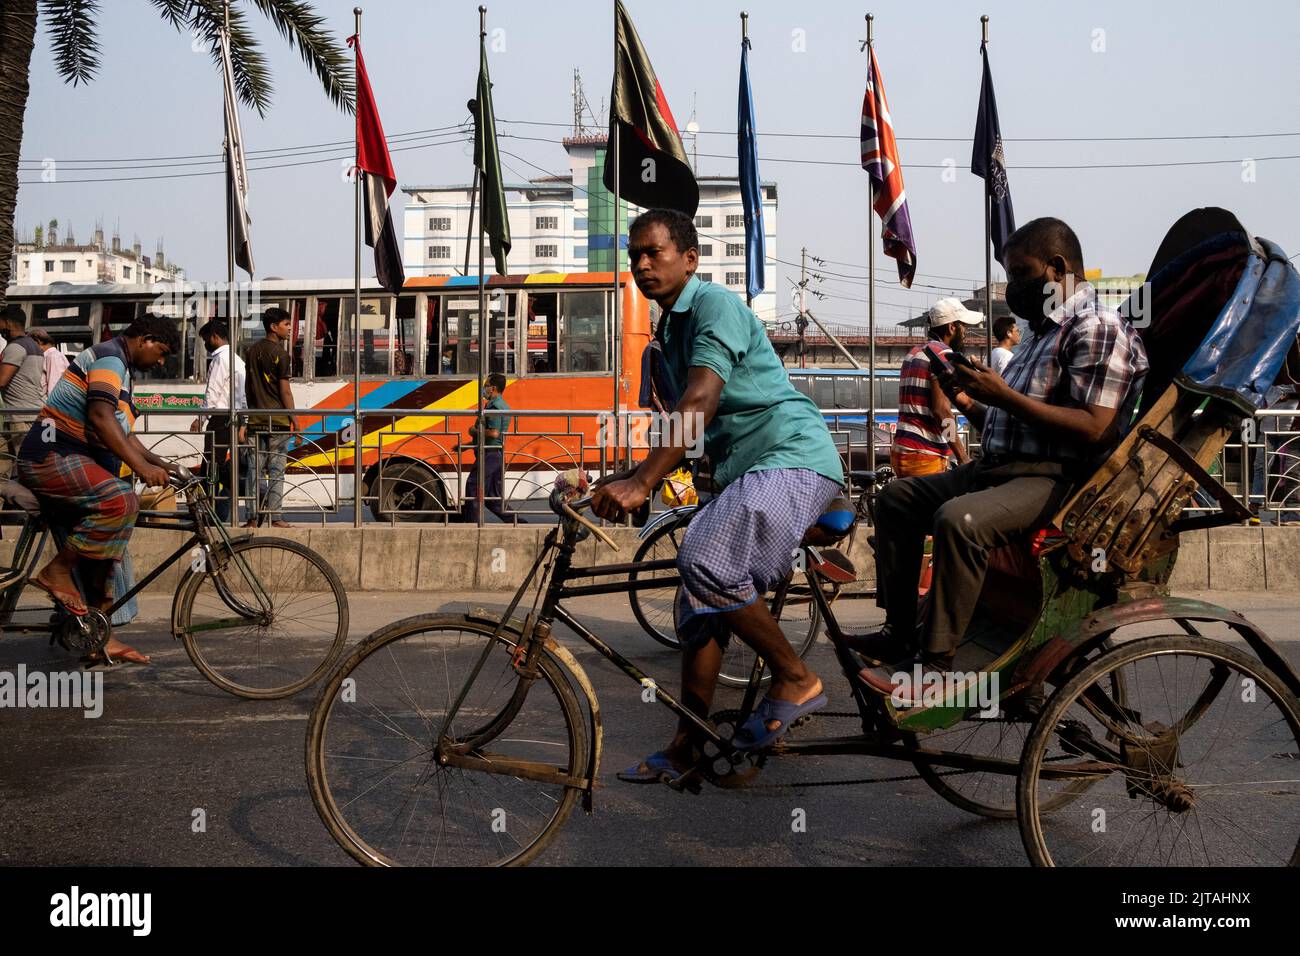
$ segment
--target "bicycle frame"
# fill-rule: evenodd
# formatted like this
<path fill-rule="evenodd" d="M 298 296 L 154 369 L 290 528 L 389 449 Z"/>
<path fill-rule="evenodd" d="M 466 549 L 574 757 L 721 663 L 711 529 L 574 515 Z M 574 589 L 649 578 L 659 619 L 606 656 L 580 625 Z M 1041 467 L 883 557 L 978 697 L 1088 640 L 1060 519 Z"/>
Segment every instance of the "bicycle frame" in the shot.
<path fill-rule="evenodd" d="M 189 532 L 190 536 L 170 555 L 101 614 L 108 620 L 185 555 L 201 547 L 206 558 L 219 546 L 230 552 L 233 541 L 213 512 L 210 501 L 198 482 L 184 486 L 190 513 L 187 517 L 177 512 L 157 511 L 141 511 L 134 527 Z M 55 633 L 61 623 L 37 623 L 12 625 L 12 614 L 51 534 L 43 515 L 28 514 L 15 550 L 12 570 L 0 583 L 0 625 L 21 633 Z M 254 583 L 261 608 L 250 607 L 232 593 L 219 569 L 214 570 L 214 583 L 224 602 L 245 621 L 268 612 L 270 601 L 259 580 L 242 556 L 232 553 L 232 557 L 243 563 L 246 579 Z M 235 622 L 231 621 L 216 621 L 203 625 L 203 629 L 215 629 Z"/>

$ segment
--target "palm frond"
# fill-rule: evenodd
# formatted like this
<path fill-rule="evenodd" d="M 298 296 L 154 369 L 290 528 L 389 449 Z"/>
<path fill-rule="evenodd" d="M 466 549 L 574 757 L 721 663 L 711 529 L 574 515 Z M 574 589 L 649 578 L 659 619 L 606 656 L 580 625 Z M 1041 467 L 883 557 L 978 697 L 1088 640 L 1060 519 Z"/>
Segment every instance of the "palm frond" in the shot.
<path fill-rule="evenodd" d="M 165 20 L 179 31 L 183 32 L 188 29 L 189 21 L 188 9 L 190 0 L 148 0 L 152 5 L 157 8 Z"/>
<path fill-rule="evenodd" d="M 271 72 L 249 25 L 247 16 L 241 7 L 232 3 L 229 11 L 230 45 L 236 92 L 242 102 L 264 116 L 271 106 L 273 91 Z M 223 23 L 223 6 L 220 0 L 188 0 L 189 29 L 207 41 L 214 61 L 220 69 L 220 51 L 218 35 Z"/>
<path fill-rule="evenodd" d="M 352 112 L 355 90 L 351 60 L 344 47 L 325 26 L 326 18 L 315 11 L 311 3 L 303 0 L 252 0 L 253 4 L 273 23 L 291 47 L 299 50 L 304 61 L 317 75 L 333 103 L 348 112 Z"/>
<path fill-rule="evenodd" d="M 41 0 L 40 11 L 50 32 L 56 68 L 63 78 L 74 85 L 92 81 L 99 66 L 99 49 L 96 18 L 99 12 L 99 0 Z"/>

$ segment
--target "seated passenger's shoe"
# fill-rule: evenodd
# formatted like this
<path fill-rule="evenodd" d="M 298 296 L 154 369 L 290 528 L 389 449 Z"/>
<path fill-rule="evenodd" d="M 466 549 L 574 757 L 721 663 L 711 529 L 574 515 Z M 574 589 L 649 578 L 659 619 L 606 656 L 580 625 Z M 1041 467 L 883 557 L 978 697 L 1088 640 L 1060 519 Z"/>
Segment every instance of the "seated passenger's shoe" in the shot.
<path fill-rule="evenodd" d="M 920 706 L 925 685 L 943 681 L 953 668 L 954 654 L 933 654 L 923 653 L 902 662 L 877 667 L 863 668 L 859 673 L 859 679 L 871 689 L 894 699 L 895 704 L 906 707 Z"/>
<path fill-rule="evenodd" d="M 882 667 L 907 660 L 916 654 L 916 645 L 897 635 L 889 624 L 885 624 L 877 631 L 861 635 L 846 636 L 846 645 L 860 656 L 865 663 L 872 667 Z"/>

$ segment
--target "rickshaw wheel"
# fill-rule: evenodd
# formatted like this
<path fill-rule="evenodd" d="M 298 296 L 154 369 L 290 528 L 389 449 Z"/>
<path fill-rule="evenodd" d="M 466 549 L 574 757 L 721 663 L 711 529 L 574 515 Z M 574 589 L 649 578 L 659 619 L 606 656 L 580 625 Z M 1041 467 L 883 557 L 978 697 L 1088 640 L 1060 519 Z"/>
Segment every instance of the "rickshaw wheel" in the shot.
<path fill-rule="evenodd" d="M 1004 703 L 997 718 L 966 720 L 946 730 L 937 731 L 921 738 L 926 746 L 949 751 L 1015 759 L 1020 759 L 1042 705 L 1019 697 Z M 962 810 L 991 819 L 1009 820 L 1017 818 L 1016 775 L 974 771 L 959 771 L 917 760 L 914 764 L 920 777 L 942 798 Z M 1073 786 L 1061 788 L 1044 807 L 1045 811 L 1056 810 L 1075 799 L 1092 785 L 1092 780 L 1080 780 Z M 1122 682 L 1112 686 L 1112 696 L 1122 703 L 1126 698 Z M 1108 638 L 1100 647 L 1103 654 L 1113 646 Z M 1058 749 L 1053 758 L 1059 760 L 1067 756 Z M 1073 674 L 1083 665 L 1079 664 L 1067 673 Z"/>
<path fill-rule="evenodd" d="M 1300 865 L 1300 806 L 1295 799 L 1295 773 L 1290 769 L 1300 754 L 1300 702 L 1279 677 L 1258 660 L 1220 641 L 1184 634 L 1140 638 L 1103 653 L 1063 684 L 1049 699 L 1026 743 L 1017 789 L 1020 833 L 1031 863 L 1041 866 L 1072 865 Z M 1083 780 L 1091 781 L 1088 797 L 1065 810 L 1049 811 L 1052 794 Z M 1060 748 L 1075 756 L 1070 762 L 1049 762 L 1047 753 Z M 1104 688 L 1117 685 L 1126 689 L 1126 702 L 1115 701 Z"/>

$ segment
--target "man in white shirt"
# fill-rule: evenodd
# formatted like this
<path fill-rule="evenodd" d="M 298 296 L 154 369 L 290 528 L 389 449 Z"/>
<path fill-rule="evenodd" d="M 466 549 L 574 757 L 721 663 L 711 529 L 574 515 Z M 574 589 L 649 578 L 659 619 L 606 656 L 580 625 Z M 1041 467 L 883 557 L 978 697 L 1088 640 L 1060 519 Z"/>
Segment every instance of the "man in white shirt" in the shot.
<path fill-rule="evenodd" d="M 230 390 L 230 362 L 229 329 L 225 320 L 211 320 L 197 331 L 209 356 L 203 407 L 210 409 L 231 409 Z M 228 413 L 206 416 L 201 414 L 191 426 L 191 431 L 201 431 L 206 418 L 206 430 L 212 434 L 212 473 L 214 477 L 213 493 L 216 497 L 216 513 L 223 522 L 230 518 L 230 489 L 232 484 L 230 454 L 230 433 L 231 421 Z M 234 407 L 237 411 L 247 409 L 245 389 L 245 361 L 235 355 L 236 390 Z M 240 425 L 238 439 L 241 447 L 246 440 L 246 427 Z"/>
<path fill-rule="evenodd" d="M 1013 349 L 1020 343 L 1020 330 L 1014 316 L 1006 315 L 995 320 L 992 327 L 996 345 L 992 350 L 991 361 L 991 369 L 1001 376 L 1013 357 Z"/>

